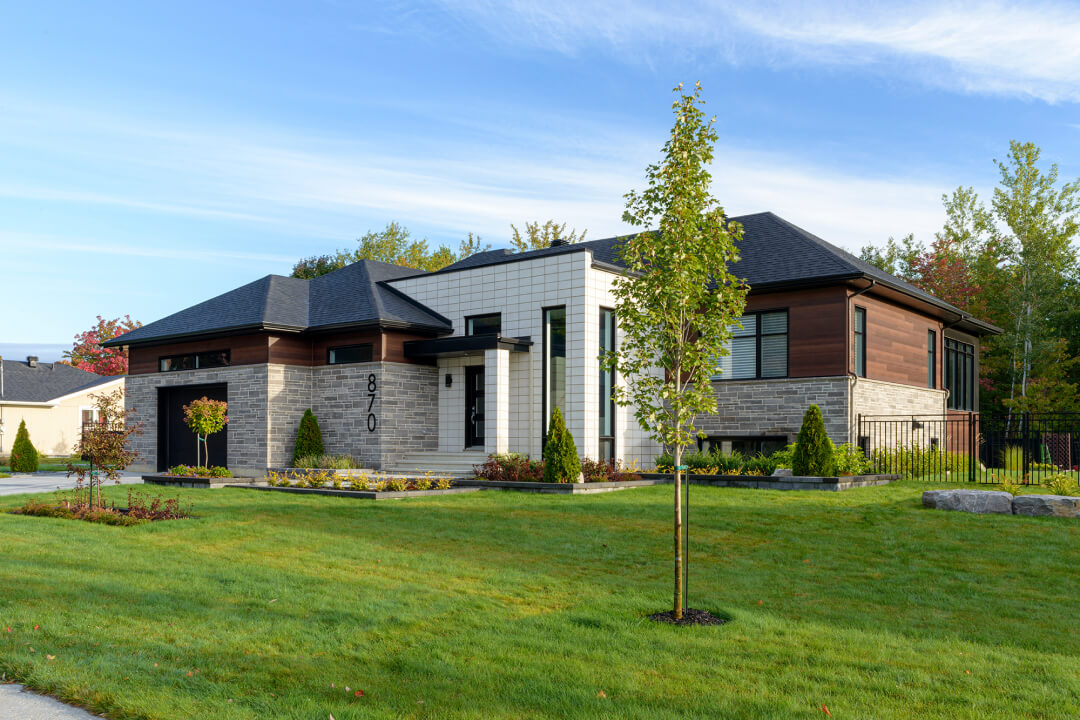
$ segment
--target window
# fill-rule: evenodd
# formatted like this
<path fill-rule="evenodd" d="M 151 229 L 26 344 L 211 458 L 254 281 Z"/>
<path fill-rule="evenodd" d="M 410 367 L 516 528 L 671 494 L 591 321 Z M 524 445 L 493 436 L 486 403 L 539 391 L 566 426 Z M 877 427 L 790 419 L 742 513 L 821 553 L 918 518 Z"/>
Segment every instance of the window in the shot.
<path fill-rule="evenodd" d="M 854 329 L 855 353 L 855 372 L 858 377 L 866 377 L 866 313 L 865 308 L 856 306 L 854 311 L 855 325 Z"/>
<path fill-rule="evenodd" d="M 328 350 L 328 365 L 353 363 L 372 362 L 373 358 L 373 343 L 345 346 L 333 347 Z"/>
<path fill-rule="evenodd" d="M 615 459 L 615 405 L 613 397 L 613 390 L 615 379 L 615 370 L 600 367 L 599 419 L 599 458 L 612 463 Z M 614 310 L 601 308 L 599 312 L 599 343 L 601 356 L 615 350 L 616 331 Z"/>
<path fill-rule="evenodd" d="M 544 415 L 541 427 L 546 438 L 550 417 L 556 407 L 560 408 L 565 414 L 566 374 L 566 311 L 565 307 L 543 309 L 543 340 L 544 344 L 543 369 L 543 409 Z"/>
<path fill-rule="evenodd" d="M 720 358 L 718 365 L 718 373 L 713 375 L 713 380 L 727 380 L 788 377 L 788 310 L 780 310 L 746 314 L 740 318 L 741 329 L 738 325 L 731 325 L 732 336 L 729 342 L 729 354 Z"/>
<path fill-rule="evenodd" d="M 501 313 L 490 314 L 468 317 L 465 318 L 465 334 L 468 336 L 481 335 L 497 335 L 501 333 Z"/>
<path fill-rule="evenodd" d="M 974 411 L 975 350 L 973 345 L 945 337 L 945 387 L 949 392 L 947 404 L 948 409 Z"/>
<path fill-rule="evenodd" d="M 936 388 L 937 383 L 936 378 L 936 338 L 937 336 L 936 331 L 932 329 L 928 331 L 928 388 Z"/>
<path fill-rule="evenodd" d="M 163 357 L 159 358 L 159 368 L 160 372 L 226 367 L 230 365 L 230 350 L 225 350 L 212 351 Z"/>
<path fill-rule="evenodd" d="M 749 457 L 757 455 L 769 455 L 788 446 L 788 438 L 784 436 L 727 436 L 715 437 L 711 436 L 703 440 L 698 441 L 699 450 L 708 452 L 713 451 L 718 451 L 728 454 L 737 452 Z"/>

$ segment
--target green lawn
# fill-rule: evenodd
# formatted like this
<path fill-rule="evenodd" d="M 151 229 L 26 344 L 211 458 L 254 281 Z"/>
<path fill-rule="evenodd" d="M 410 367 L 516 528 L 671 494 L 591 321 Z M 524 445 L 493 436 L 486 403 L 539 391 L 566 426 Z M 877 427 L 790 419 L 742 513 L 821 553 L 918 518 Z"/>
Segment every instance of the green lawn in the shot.
<path fill-rule="evenodd" d="M 60 472 L 67 471 L 68 461 L 62 460 L 42 459 L 39 463 L 38 472 Z M 0 464 L 0 472 L 11 473 L 10 465 Z M 77 467 L 89 467 L 89 464 L 81 461 L 70 461 Z"/>
<path fill-rule="evenodd" d="M 733 617 L 724 627 L 684 628 L 653 625 L 644 616 L 670 606 L 670 486 L 590 496 L 556 496 L 493 492 L 391 502 L 379 502 L 226 489 L 178 491 L 201 518 L 124 528 L 0 514 L 0 666 L 8 677 L 119 718 L 518 718 L 824 718 L 823 702 L 835 718 L 1074 718 L 1080 703 L 1080 523 L 1061 519 L 974 515 L 924 510 L 918 495 L 934 485 L 905 482 L 839 493 L 762 491 L 693 487 L 690 604 Z M 128 489 L 113 487 L 105 495 L 121 500 Z M 2 510 L 20 501 L 0 498 Z"/>

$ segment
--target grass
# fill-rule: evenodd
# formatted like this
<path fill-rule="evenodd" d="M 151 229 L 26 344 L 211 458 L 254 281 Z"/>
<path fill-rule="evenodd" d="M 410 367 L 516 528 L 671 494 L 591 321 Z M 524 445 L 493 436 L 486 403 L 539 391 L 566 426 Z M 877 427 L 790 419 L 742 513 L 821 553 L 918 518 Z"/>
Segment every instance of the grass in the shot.
<path fill-rule="evenodd" d="M 60 460 L 44 459 L 39 462 L 38 472 L 63 472 L 68 470 L 68 460 Z M 89 467 L 88 463 L 79 460 L 69 461 L 76 467 Z M 0 472 L 11 473 L 10 465 L 6 465 L 0 464 Z"/>
<path fill-rule="evenodd" d="M 12 678 L 119 720 L 134 718 L 594 718 L 824 718 L 823 703 L 835 718 L 1060 718 L 1080 708 L 1080 633 L 1073 631 L 1080 598 L 1080 523 L 1064 519 L 974 515 L 922 509 L 920 492 L 940 485 L 906 482 L 839 493 L 762 491 L 693 487 L 690 604 L 733 618 L 724 627 L 686 628 L 654 625 L 644 616 L 670 607 L 670 486 L 584 497 L 487 492 L 388 503 L 231 489 L 175 491 L 200 518 L 121 528 L 0 513 L 0 667 Z M 106 497 L 123 499 L 124 488 L 105 488 Z M 24 499 L 6 497 L 0 509 L 10 509 Z"/>

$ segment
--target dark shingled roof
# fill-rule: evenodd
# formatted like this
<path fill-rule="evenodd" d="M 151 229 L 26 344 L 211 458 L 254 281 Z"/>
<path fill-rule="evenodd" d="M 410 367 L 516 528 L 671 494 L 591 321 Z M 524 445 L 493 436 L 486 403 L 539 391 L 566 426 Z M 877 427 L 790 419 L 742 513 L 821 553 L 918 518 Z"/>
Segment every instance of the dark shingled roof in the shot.
<path fill-rule="evenodd" d="M 117 377 L 102 376 L 60 363 L 37 363 L 37 367 L 30 367 L 27 361 L 18 361 L 3 359 L 2 363 L 3 367 L 3 392 L 0 396 L 0 401 L 13 402 L 46 402 L 79 391 L 88 390 L 94 387 L 118 379 Z"/>
<path fill-rule="evenodd" d="M 383 281 L 418 274 L 416 270 L 369 260 L 362 260 L 312 280 L 270 275 L 122 335 L 104 344 L 108 346 L 129 345 L 212 333 L 248 330 L 272 330 L 299 331 L 370 325 L 452 331 L 452 325 L 449 320 L 392 288 L 384 285 Z"/>
<path fill-rule="evenodd" d="M 975 320 L 967 313 L 831 244 L 770 212 L 729 218 L 743 225 L 743 238 L 739 244 L 740 260 L 732 269 L 733 273 L 747 282 L 752 289 L 862 278 L 875 280 L 937 307 L 962 316 L 992 332 L 998 329 Z M 590 250 L 594 261 L 616 267 L 626 267 L 619 258 L 618 249 L 627 236 L 621 236 L 518 253 L 503 250 L 480 253 L 442 269 L 440 273 L 522 260 Z"/>

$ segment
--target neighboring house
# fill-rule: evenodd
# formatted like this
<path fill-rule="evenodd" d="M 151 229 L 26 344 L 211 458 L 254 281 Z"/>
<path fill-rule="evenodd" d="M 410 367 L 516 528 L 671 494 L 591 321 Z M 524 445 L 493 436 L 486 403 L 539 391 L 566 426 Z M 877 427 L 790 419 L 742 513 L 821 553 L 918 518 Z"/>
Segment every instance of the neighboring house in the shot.
<path fill-rule="evenodd" d="M 619 237 L 519 253 L 501 250 L 480 253 L 432 274 L 364 260 L 310 281 L 271 275 L 106 342 L 130 348 L 127 400 L 146 424 L 144 435 L 134 441 L 148 469 L 194 460 L 194 438 L 182 426 L 182 405 L 201 394 L 229 401 L 229 429 L 211 439 L 211 457 L 245 475 L 288 463 L 299 418 L 309 406 L 318 416 L 328 453 L 350 453 L 376 469 L 450 465 L 465 467 L 492 452 L 516 452 L 539 456 L 550 412 L 559 405 L 582 456 L 651 464 L 660 449 L 637 425 L 630 410 L 611 403 L 611 386 L 621 380 L 600 369 L 598 355 L 620 342 L 612 285 L 623 269 L 618 258 Z M 978 409 L 978 338 L 999 330 L 860 260 L 772 214 L 764 213 L 735 218 L 745 229 L 735 273 L 751 285 L 746 315 L 716 376 L 718 414 L 698 419 L 713 445 L 750 452 L 768 451 L 793 440 L 809 403 L 821 405 L 830 435 L 837 442 L 856 442 L 858 415 L 933 414 Z"/>
<path fill-rule="evenodd" d="M 39 453 L 49 455 L 68 455 L 72 453 L 80 436 L 82 425 L 97 420 L 97 412 L 92 395 L 124 389 L 124 377 L 104 377 L 61 363 L 42 363 L 34 356 L 30 356 L 24 361 L 0 360 L 0 455 L 8 456 L 20 423 L 25 420 L 31 441 Z"/>

